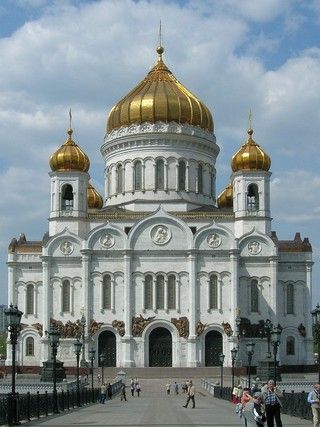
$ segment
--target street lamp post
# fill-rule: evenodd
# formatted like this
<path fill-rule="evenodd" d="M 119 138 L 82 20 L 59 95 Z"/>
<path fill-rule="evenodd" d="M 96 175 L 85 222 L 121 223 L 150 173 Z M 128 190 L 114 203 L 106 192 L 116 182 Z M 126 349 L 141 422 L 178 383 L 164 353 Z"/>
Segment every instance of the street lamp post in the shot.
<path fill-rule="evenodd" d="M 222 397 L 223 385 L 223 367 L 225 356 L 225 355 L 221 353 L 219 356 L 220 366 L 220 397 Z"/>
<path fill-rule="evenodd" d="M 104 365 L 105 359 L 106 359 L 104 354 L 100 354 L 100 356 L 99 356 L 102 369 L 102 376 L 101 381 L 103 385 L 104 382 Z"/>
<path fill-rule="evenodd" d="M 10 332 L 10 341 L 12 348 L 12 388 L 11 392 L 12 400 L 12 404 L 11 409 L 12 407 L 11 419 L 15 425 L 19 423 L 18 417 L 17 404 L 17 398 L 15 390 L 15 383 L 16 363 L 15 365 L 16 359 L 16 350 L 17 338 L 19 333 L 19 329 L 21 318 L 23 313 L 15 306 L 15 307 L 11 304 L 8 308 L 4 310 L 4 314 L 5 314 L 8 327 L 8 331 Z"/>
<path fill-rule="evenodd" d="M 274 366 L 274 382 L 276 385 L 277 375 L 277 355 L 278 349 L 280 342 L 281 332 L 282 330 L 280 326 L 278 325 L 279 326 L 274 326 L 271 333 L 271 341 L 273 346 Z"/>
<path fill-rule="evenodd" d="M 313 333 L 314 343 L 316 344 L 317 348 L 317 356 L 316 360 L 318 365 L 318 383 L 320 383 L 320 307 L 318 303 L 316 307 L 313 311 L 312 309 L 311 313 L 313 322 Z"/>
<path fill-rule="evenodd" d="M 271 338 L 271 333 L 273 326 L 273 325 L 270 319 L 266 319 L 264 327 L 265 333 L 267 340 L 267 358 L 271 358 L 270 344 Z"/>
<path fill-rule="evenodd" d="M 237 349 L 235 348 L 234 347 L 231 351 L 232 370 L 232 392 L 234 388 L 234 384 L 235 368 L 235 362 L 237 355 Z"/>
<path fill-rule="evenodd" d="M 78 338 L 77 340 L 74 344 L 74 351 L 76 355 L 77 361 L 77 402 L 77 406 L 79 407 L 81 406 L 80 395 L 80 368 L 79 363 L 82 346 L 82 343 L 81 343 Z"/>
<path fill-rule="evenodd" d="M 86 319 L 83 313 L 80 321 L 82 330 L 82 352 L 80 366 L 83 367 L 87 367 L 87 363 L 85 357 L 85 333 Z"/>
<path fill-rule="evenodd" d="M 246 345 L 247 349 L 248 363 L 248 386 L 250 389 L 251 385 L 251 365 L 252 359 L 254 352 L 255 343 L 253 342 L 248 342 Z"/>
<path fill-rule="evenodd" d="M 95 357 L 95 354 L 96 352 L 92 347 L 89 351 L 89 355 L 91 363 L 91 380 L 92 398 L 92 402 L 94 402 L 94 374 L 93 365 Z"/>
<path fill-rule="evenodd" d="M 49 331 L 46 331 L 46 335 L 48 336 L 50 346 L 51 346 L 52 357 L 53 365 L 53 410 L 54 413 L 59 413 L 58 407 L 57 390 L 56 384 L 57 382 L 56 367 L 56 363 L 57 349 L 59 345 L 60 332 L 55 329 L 56 328 L 51 327 Z"/>
<path fill-rule="evenodd" d="M 241 323 L 241 319 L 239 315 L 238 314 L 235 320 L 236 328 L 236 332 L 235 330 L 237 337 L 237 355 L 239 358 L 240 338 L 241 334 L 240 327 Z"/>

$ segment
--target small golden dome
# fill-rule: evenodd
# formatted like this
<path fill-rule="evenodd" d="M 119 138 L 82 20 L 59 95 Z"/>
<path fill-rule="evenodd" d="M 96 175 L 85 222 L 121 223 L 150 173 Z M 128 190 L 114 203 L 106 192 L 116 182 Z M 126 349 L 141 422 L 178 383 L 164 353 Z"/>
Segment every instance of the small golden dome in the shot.
<path fill-rule="evenodd" d="M 271 159 L 260 147 L 252 138 L 253 130 L 249 128 L 248 133 L 249 136 L 247 141 L 238 151 L 232 158 L 231 165 L 233 172 L 241 170 L 262 170 L 269 171 L 271 164 Z"/>
<path fill-rule="evenodd" d="M 76 143 L 71 138 L 73 132 L 72 128 L 67 130 L 68 137 L 64 144 L 52 155 L 49 162 L 51 167 L 52 171 L 78 171 L 87 172 L 90 166 L 90 162 L 88 157 Z"/>
<path fill-rule="evenodd" d="M 101 209 L 103 206 L 103 201 L 102 197 L 94 187 L 89 183 L 87 190 L 87 196 L 88 208 L 91 209 Z"/>
<path fill-rule="evenodd" d="M 219 208 L 233 208 L 233 187 L 231 183 L 230 183 L 217 198 L 217 204 Z"/>
<path fill-rule="evenodd" d="M 162 60 L 163 46 L 158 46 L 157 51 L 159 56 L 157 63 L 140 83 L 127 95 L 120 100 L 111 110 L 107 122 L 107 133 L 115 129 L 135 123 L 140 123 L 147 122 L 154 123 L 158 121 L 166 122 L 187 123 L 194 126 L 198 126 L 209 131 L 213 132 L 213 119 L 210 111 L 200 100 L 186 89 L 174 76 Z"/>

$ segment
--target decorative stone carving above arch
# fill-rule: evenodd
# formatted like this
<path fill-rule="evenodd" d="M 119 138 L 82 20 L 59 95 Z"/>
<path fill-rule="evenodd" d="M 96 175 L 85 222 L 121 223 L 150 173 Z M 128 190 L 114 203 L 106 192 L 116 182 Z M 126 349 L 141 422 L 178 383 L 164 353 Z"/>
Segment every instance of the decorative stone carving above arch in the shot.
<path fill-rule="evenodd" d="M 239 245 L 240 255 L 245 257 L 266 256 L 277 256 L 277 249 L 274 243 L 271 238 L 255 230 L 254 226 L 250 232 L 245 234 L 239 241 Z"/>
<path fill-rule="evenodd" d="M 120 336 L 124 336 L 125 334 L 125 322 L 118 320 L 114 320 L 112 323 L 113 328 L 117 330 L 117 331 Z"/>
<path fill-rule="evenodd" d="M 92 318 L 89 324 L 88 330 L 88 334 L 91 336 L 92 336 L 102 327 L 103 323 L 104 322 L 98 322 L 93 319 Z"/>
<path fill-rule="evenodd" d="M 135 338 L 136 337 L 142 336 L 142 334 L 146 326 L 152 322 L 155 318 L 155 316 L 151 317 L 145 318 L 140 314 L 139 316 L 135 317 L 132 318 L 132 334 Z"/>
<path fill-rule="evenodd" d="M 179 332 L 179 336 L 184 338 L 188 338 L 189 334 L 189 321 L 187 317 L 183 316 L 184 317 L 176 318 L 171 318 L 171 322 L 174 324 L 178 331 Z"/>
<path fill-rule="evenodd" d="M 207 250 L 228 250 L 236 248 L 236 241 L 234 236 L 232 232 L 226 227 L 213 223 L 198 230 L 194 237 L 195 242 L 194 245 L 196 249 Z"/>
<path fill-rule="evenodd" d="M 196 329 L 196 335 L 198 336 L 202 335 L 202 334 L 204 331 L 207 324 L 203 324 L 200 320 L 197 322 Z"/>
<path fill-rule="evenodd" d="M 48 240 L 45 245 L 43 249 L 45 256 L 54 256 L 58 257 L 81 256 L 80 252 L 82 245 L 82 240 L 75 234 L 69 231 L 67 227 L 64 230 Z"/>
<path fill-rule="evenodd" d="M 120 250 L 125 248 L 127 237 L 123 230 L 111 223 L 107 222 L 107 223 L 97 227 L 92 230 L 89 235 L 86 244 L 87 248 L 99 251 L 106 250 Z"/>

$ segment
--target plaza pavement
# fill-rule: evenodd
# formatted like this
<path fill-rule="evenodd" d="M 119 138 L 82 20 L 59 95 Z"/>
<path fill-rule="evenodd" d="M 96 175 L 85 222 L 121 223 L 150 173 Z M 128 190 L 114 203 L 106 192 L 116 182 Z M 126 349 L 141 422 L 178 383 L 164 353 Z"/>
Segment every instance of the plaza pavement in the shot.
<path fill-rule="evenodd" d="M 191 405 L 187 408 L 183 408 L 187 398 L 181 392 L 176 396 L 171 390 L 171 395 L 167 397 L 165 388 L 166 380 L 150 379 L 141 380 L 142 391 L 139 397 L 131 397 L 130 390 L 127 386 L 127 402 L 121 402 L 119 395 L 108 401 L 104 405 L 98 404 L 74 410 L 67 413 L 27 423 L 24 425 L 73 426 L 171 426 L 214 426 L 218 427 L 243 426 L 243 422 L 234 412 L 234 406 L 229 402 L 214 398 L 200 388 L 200 382 L 196 381 L 196 408 L 192 409 Z M 283 426 L 312 426 L 311 421 L 302 420 L 299 418 L 282 415 Z"/>

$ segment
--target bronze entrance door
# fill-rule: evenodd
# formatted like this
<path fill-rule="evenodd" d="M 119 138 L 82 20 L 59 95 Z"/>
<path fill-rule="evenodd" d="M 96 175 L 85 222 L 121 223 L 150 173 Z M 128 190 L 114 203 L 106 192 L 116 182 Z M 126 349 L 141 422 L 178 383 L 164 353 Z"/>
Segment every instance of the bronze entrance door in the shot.
<path fill-rule="evenodd" d="M 104 367 L 115 367 L 116 365 L 116 338 L 115 334 L 111 331 L 104 331 L 99 335 L 98 342 L 98 355 L 99 355 L 103 354 L 105 357 Z M 99 366 L 101 366 L 100 357 L 99 360 Z"/>
<path fill-rule="evenodd" d="M 206 334 L 205 339 L 205 366 L 219 366 L 220 364 L 219 356 L 222 352 L 223 350 L 222 335 L 217 331 L 211 331 Z"/>
<path fill-rule="evenodd" d="M 165 328 L 160 327 L 155 329 L 150 333 L 149 340 L 149 367 L 172 367 L 172 337 L 170 332 Z"/>

